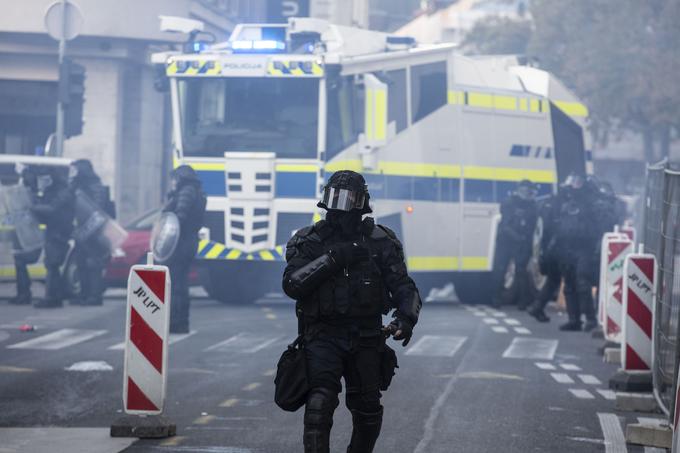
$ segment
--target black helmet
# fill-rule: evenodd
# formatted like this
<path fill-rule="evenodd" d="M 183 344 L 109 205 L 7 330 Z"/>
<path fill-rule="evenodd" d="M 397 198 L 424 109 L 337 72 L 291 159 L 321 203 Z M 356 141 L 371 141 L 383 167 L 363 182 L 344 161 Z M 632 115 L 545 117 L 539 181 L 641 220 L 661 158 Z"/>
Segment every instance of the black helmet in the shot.
<path fill-rule="evenodd" d="M 92 164 L 90 160 L 86 159 L 79 159 L 74 161 L 70 165 L 68 178 L 70 183 L 76 183 L 79 181 L 84 181 L 82 182 L 99 179 L 95 172 Z"/>
<path fill-rule="evenodd" d="M 372 212 L 369 205 L 369 201 L 370 197 L 365 180 L 362 175 L 356 172 L 348 170 L 344 170 L 333 173 L 323 190 L 322 199 L 317 206 L 327 210 L 350 211 L 355 210 L 359 210 L 364 214 Z"/>
<path fill-rule="evenodd" d="M 172 171 L 171 176 L 172 179 L 176 180 L 178 186 L 181 186 L 185 184 L 199 184 L 200 182 L 199 178 L 195 171 L 191 166 L 187 165 L 181 165 Z"/>
<path fill-rule="evenodd" d="M 578 173 L 572 171 L 566 179 L 563 186 L 573 189 L 579 189 L 583 188 L 586 182 L 584 176 Z"/>
<path fill-rule="evenodd" d="M 519 182 L 517 187 L 515 193 L 518 197 L 524 200 L 529 200 L 534 199 L 538 191 L 537 185 L 528 179 L 524 179 Z"/>

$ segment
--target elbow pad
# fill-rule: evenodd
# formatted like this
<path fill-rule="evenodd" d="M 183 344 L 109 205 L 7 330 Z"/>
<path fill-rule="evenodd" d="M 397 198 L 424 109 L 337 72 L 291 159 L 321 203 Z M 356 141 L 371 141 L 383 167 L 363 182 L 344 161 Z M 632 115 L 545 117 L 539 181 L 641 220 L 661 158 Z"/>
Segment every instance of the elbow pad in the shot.
<path fill-rule="evenodd" d="M 317 288 L 320 284 L 334 273 L 339 267 L 328 253 L 323 255 L 291 273 L 288 278 L 284 283 L 284 291 L 291 297 L 295 299 L 299 299 L 309 294 Z"/>
<path fill-rule="evenodd" d="M 419 317 L 420 310 L 422 306 L 422 302 L 419 295 L 418 291 L 414 290 L 400 301 L 399 305 L 397 308 L 397 316 L 401 316 L 407 318 L 411 322 L 414 327 L 417 322 Z"/>

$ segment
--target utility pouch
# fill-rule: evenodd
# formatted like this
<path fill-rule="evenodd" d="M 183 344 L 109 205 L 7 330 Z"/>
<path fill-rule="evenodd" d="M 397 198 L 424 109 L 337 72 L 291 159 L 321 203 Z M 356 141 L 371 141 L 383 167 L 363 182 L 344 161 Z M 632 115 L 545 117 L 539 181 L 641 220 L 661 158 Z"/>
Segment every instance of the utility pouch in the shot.
<path fill-rule="evenodd" d="M 277 373 L 274 381 L 275 387 L 275 403 L 282 409 L 286 411 L 294 412 L 304 405 L 306 401 L 309 388 L 306 367 L 306 361 L 304 348 L 303 335 L 299 335 L 287 348 L 281 356 L 277 365 Z"/>
<path fill-rule="evenodd" d="M 381 351 L 380 374 L 380 390 L 385 391 L 388 389 L 395 374 L 395 369 L 399 368 L 396 353 L 393 349 L 386 344 L 384 344 Z"/>

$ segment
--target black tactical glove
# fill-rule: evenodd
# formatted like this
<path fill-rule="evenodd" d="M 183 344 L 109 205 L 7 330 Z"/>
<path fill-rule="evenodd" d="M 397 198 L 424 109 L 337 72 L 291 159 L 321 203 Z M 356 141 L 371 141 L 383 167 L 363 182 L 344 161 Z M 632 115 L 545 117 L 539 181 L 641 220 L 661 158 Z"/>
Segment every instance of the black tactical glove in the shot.
<path fill-rule="evenodd" d="M 405 347 L 409 343 L 412 336 L 413 330 L 413 326 L 410 321 L 403 317 L 395 314 L 395 318 L 389 325 L 392 335 L 395 340 L 403 340 L 402 345 Z"/>
<path fill-rule="evenodd" d="M 368 260 L 369 258 L 369 252 L 367 248 L 356 243 L 347 242 L 347 243 L 340 244 L 331 248 L 329 252 L 334 260 L 341 268 L 345 268 L 355 263 Z"/>

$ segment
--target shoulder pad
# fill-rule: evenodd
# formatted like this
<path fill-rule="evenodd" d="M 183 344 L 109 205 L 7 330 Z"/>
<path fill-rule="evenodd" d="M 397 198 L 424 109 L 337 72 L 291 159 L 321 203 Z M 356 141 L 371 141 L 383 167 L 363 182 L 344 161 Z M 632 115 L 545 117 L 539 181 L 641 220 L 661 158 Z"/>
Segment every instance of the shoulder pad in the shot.
<path fill-rule="evenodd" d="M 373 230 L 371 237 L 375 239 L 383 239 L 388 238 L 394 240 L 398 240 L 397 236 L 392 230 L 387 227 L 383 225 L 375 225 L 378 227 Z"/>

